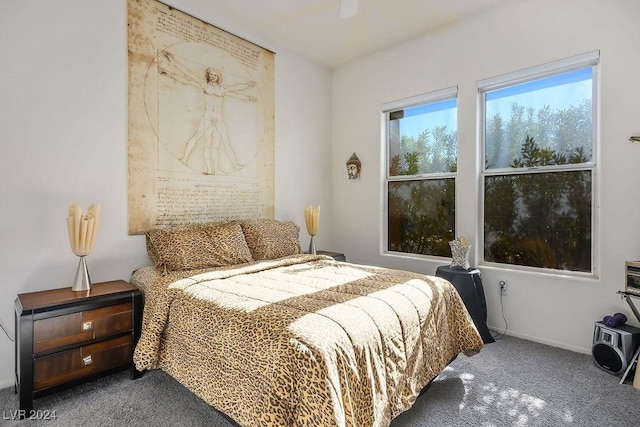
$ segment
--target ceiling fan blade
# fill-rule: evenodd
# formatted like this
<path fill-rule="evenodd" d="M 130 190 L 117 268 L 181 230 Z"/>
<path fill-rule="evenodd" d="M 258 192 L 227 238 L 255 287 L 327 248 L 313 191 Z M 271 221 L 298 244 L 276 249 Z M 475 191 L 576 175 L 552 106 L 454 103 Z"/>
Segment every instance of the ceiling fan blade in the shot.
<path fill-rule="evenodd" d="M 341 0 L 340 5 L 340 18 L 346 19 L 354 16 L 358 13 L 359 5 L 359 0 Z"/>

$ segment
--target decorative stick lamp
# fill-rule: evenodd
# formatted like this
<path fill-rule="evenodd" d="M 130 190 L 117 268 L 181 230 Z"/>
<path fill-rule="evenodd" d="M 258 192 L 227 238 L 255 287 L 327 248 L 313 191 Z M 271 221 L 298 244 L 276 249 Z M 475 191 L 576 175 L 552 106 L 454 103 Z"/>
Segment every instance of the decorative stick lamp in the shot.
<path fill-rule="evenodd" d="M 72 287 L 72 291 L 89 291 L 91 287 L 91 282 L 85 259 L 92 251 L 100 222 L 100 205 L 93 204 L 89 206 L 86 217 L 82 215 L 82 208 L 77 204 L 69 204 L 69 215 L 67 218 L 67 225 L 70 243 L 73 253 L 80 258 L 78 266 Z"/>
<path fill-rule="evenodd" d="M 305 219 L 307 231 L 310 236 L 309 254 L 316 254 L 316 249 L 314 240 L 314 236 L 316 235 L 319 223 L 320 210 L 320 206 L 314 206 L 310 205 L 310 206 L 305 207 Z"/>

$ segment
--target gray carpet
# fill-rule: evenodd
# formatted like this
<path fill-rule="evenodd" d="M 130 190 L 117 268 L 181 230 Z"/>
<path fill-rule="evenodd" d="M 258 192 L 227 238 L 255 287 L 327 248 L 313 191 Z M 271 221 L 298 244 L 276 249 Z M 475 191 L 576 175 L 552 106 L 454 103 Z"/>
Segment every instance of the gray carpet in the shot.
<path fill-rule="evenodd" d="M 633 388 L 630 381 L 620 386 L 618 378 L 595 367 L 590 356 L 543 345 L 507 336 L 495 343 L 487 345 L 478 355 L 468 358 L 461 355 L 440 375 L 409 411 L 402 414 L 391 423 L 392 427 L 413 426 L 432 426 L 436 427 L 457 426 L 532 426 L 631 427 L 640 425 L 640 391 Z M 13 426 L 124 426 L 128 427 L 156 425 L 229 427 L 233 424 L 162 371 L 156 370 L 145 374 L 141 379 L 131 381 L 127 371 L 35 400 L 36 410 L 55 411 L 56 419 L 48 421 L 11 421 L 12 412 L 18 408 L 18 400 L 12 387 L 0 390 L 0 425 Z"/>

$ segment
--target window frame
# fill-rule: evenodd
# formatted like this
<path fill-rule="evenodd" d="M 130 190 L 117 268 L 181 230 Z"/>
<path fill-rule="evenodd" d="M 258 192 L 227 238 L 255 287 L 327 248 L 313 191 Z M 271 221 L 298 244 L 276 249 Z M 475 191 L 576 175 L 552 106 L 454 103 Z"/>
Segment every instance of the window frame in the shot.
<path fill-rule="evenodd" d="M 556 61 L 477 81 L 478 128 L 479 158 L 478 201 L 479 205 L 478 220 L 478 259 L 480 265 L 503 269 L 539 272 L 555 275 L 598 278 L 599 266 L 599 240 L 598 213 L 599 183 L 598 162 L 600 141 L 599 132 L 599 74 L 600 52 L 597 50 Z M 486 261 L 484 248 L 485 242 L 485 183 L 487 177 L 532 174 L 559 171 L 567 172 L 584 171 L 591 171 L 591 271 L 587 272 L 528 266 Z M 590 161 L 584 163 L 534 167 L 508 168 L 499 168 L 487 169 L 486 164 L 486 93 L 492 91 L 588 67 L 592 69 L 592 97 L 591 102 L 592 124 L 592 153 Z"/>
<path fill-rule="evenodd" d="M 389 172 L 390 160 L 390 152 L 389 139 L 390 135 L 389 122 L 389 116 L 391 112 L 412 107 L 454 99 L 456 103 L 456 135 L 458 130 L 459 115 L 458 96 L 458 86 L 453 86 L 418 95 L 383 103 L 381 107 L 381 144 L 383 152 L 381 158 L 382 176 L 381 195 L 382 205 L 381 228 L 382 236 L 379 250 L 382 255 L 426 259 L 443 259 L 448 257 L 393 251 L 389 250 L 389 182 L 418 181 L 454 179 L 454 189 L 458 187 L 458 174 L 457 170 L 459 147 L 458 141 L 456 139 L 456 172 L 442 172 L 413 175 L 404 175 L 391 177 Z M 457 189 L 454 195 L 454 235 L 458 225 L 457 204 Z"/>

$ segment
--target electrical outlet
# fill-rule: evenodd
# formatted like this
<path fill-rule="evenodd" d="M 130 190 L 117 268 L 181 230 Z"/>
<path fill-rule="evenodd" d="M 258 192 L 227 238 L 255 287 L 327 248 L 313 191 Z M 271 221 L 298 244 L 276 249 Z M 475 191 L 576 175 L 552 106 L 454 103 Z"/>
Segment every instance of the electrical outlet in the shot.
<path fill-rule="evenodd" d="M 507 295 L 507 290 L 508 286 L 507 281 L 503 280 L 500 280 L 499 282 L 500 294 L 503 295 Z"/>

